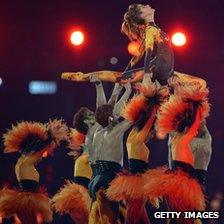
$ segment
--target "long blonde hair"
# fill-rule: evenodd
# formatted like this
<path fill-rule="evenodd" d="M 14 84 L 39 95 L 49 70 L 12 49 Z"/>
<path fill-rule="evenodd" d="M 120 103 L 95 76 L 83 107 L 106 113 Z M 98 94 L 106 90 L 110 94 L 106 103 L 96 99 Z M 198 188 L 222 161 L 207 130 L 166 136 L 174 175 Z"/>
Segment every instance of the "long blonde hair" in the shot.
<path fill-rule="evenodd" d="M 146 27 L 144 19 L 140 17 L 141 12 L 139 6 L 141 5 L 137 4 L 133 4 L 129 6 L 128 10 L 124 15 L 124 16 L 121 28 L 121 32 L 128 36 L 128 37 L 131 41 L 136 40 L 140 40 L 144 38 L 145 28 Z"/>

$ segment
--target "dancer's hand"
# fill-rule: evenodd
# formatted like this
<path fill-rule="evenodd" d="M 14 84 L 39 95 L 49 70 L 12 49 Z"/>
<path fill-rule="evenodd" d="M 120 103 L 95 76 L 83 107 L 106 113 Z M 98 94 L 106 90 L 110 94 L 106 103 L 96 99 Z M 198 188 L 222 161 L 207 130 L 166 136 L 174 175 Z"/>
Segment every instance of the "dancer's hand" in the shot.
<path fill-rule="evenodd" d="M 92 73 L 94 74 L 90 75 L 90 82 L 96 84 L 100 84 L 101 82 L 101 81 L 96 73 Z"/>
<path fill-rule="evenodd" d="M 132 86 L 131 85 L 130 79 L 129 79 L 123 84 L 122 84 L 126 91 L 127 90 L 131 90 Z"/>
<path fill-rule="evenodd" d="M 175 76 L 171 76 L 168 80 L 169 81 L 167 81 L 169 86 L 174 89 L 175 93 L 177 92 L 178 88 L 180 85 L 179 77 L 174 75 Z"/>
<path fill-rule="evenodd" d="M 152 73 L 144 73 L 143 79 L 142 83 L 145 85 L 153 84 L 152 83 Z"/>

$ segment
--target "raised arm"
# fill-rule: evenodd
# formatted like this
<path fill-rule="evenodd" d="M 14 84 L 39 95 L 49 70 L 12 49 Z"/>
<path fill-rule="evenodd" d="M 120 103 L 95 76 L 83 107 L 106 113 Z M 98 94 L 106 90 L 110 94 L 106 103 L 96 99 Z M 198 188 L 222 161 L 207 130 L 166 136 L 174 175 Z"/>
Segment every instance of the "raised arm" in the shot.
<path fill-rule="evenodd" d="M 124 85 L 125 89 L 125 92 L 124 93 L 118 102 L 115 104 L 113 114 L 118 117 L 121 115 L 122 110 L 124 107 L 131 94 L 132 90 L 131 85 L 131 83 L 129 82 Z"/>
<path fill-rule="evenodd" d="M 185 135 L 183 136 L 182 141 L 185 142 L 190 143 L 197 134 L 198 132 L 198 130 L 202 121 L 201 118 L 201 108 L 199 107 L 196 112 L 195 119 L 192 125 L 187 131 Z"/>
<path fill-rule="evenodd" d="M 157 111 L 155 107 L 152 110 L 150 117 L 147 121 L 143 128 L 138 132 L 137 138 L 142 142 L 146 143 L 148 140 L 150 136 L 149 135 L 152 130 L 152 128 L 156 118 L 156 113 Z"/>
<path fill-rule="evenodd" d="M 108 104 L 115 105 L 116 103 L 122 88 L 124 87 L 119 83 L 115 83 L 114 88 L 111 95 L 109 100 L 108 103 Z"/>
<path fill-rule="evenodd" d="M 184 134 L 176 133 L 173 139 L 172 140 L 172 145 L 174 146 L 171 146 L 172 150 L 173 159 L 176 160 L 191 164 L 193 167 L 194 163 L 194 157 L 191 148 L 190 144 L 195 136 L 196 136 L 198 129 L 200 125 L 201 119 L 201 112 L 199 107 L 196 112 L 196 114 L 194 122 L 190 128 Z"/>
<path fill-rule="evenodd" d="M 90 82 L 94 83 L 96 88 L 96 108 L 97 108 L 102 105 L 106 104 L 106 98 L 103 87 L 102 83 L 96 74 L 92 74 L 94 75 L 90 76 Z"/>

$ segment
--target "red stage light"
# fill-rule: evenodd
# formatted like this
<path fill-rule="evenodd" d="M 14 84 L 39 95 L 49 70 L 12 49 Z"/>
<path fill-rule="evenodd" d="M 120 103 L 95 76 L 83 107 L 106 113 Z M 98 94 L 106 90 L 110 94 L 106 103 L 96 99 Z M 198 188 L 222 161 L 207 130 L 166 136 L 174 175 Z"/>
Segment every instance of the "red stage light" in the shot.
<path fill-rule="evenodd" d="M 80 31 L 75 31 L 71 34 L 70 39 L 72 44 L 76 46 L 77 46 L 81 45 L 84 41 L 84 34 Z"/>
<path fill-rule="evenodd" d="M 139 55 L 139 51 L 140 43 L 136 41 L 133 41 L 129 43 L 128 46 L 128 51 L 131 55 L 138 56 Z"/>
<path fill-rule="evenodd" d="M 181 32 L 177 32 L 173 34 L 172 37 L 172 41 L 173 45 L 180 47 L 185 45 L 187 40 L 185 34 Z"/>

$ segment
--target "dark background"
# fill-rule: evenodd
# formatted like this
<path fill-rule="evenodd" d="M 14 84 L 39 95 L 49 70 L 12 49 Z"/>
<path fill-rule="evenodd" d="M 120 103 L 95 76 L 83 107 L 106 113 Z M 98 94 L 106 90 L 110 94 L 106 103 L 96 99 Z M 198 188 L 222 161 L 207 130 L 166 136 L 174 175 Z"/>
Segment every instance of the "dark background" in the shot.
<path fill-rule="evenodd" d="M 14 122 L 22 120 L 30 120 L 46 122 L 49 118 L 62 117 L 71 125 L 74 112 L 83 105 L 95 109 L 95 93 L 94 86 L 88 83 L 77 83 L 67 82 L 60 79 L 60 73 L 64 71 L 81 71 L 85 72 L 105 69 L 123 71 L 131 57 L 127 51 L 127 38 L 119 32 L 123 15 L 130 4 L 135 3 L 151 4 L 156 10 L 155 21 L 162 29 L 170 35 L 175 31 L 180 30 L 187 34 L 188 42 L 186 46 L 178 49 L 174 47 L 175 57 L 175 70 L 197 75 L 207 80 L 210 91 L 210 101 L 212 105 L 211 115 L 207 122 L 213 138 L 213 154 L 208 173 L 207 188 L 209 199 L 219 192 L 223 192 L 224 188 L 223 172 L 224 168 L 224 138 L 223 119 L 224 111 L 223 102 L 224 90 L 223 86 L 224 82 L 224 30 L 223 26 L 224 16 L 224 0 L 155 0 L 151 1 L 105 0 L 90 1 L 84 0 L 80 1 L 70 0 L 40 0 L 36 1 L 24 0 L 9 0 L 0 2 L 0 76 L 3 80 L 3 84 L 0 88 L 0 131 L 2 135 Z M 73 162 L 62 149 L 57 151 L 54 157 L 45 159 L 38 167 L 42 177 L 41 183 L 47 185 L 49 193 L 54 194 L 62 183 L 64 178 L 70 178 L 73 174 Z M 10 183 L 13 187 L 16 183 L 14 172 L 14 166 L 18 155 L 5 155 L 0 152 L 0 184 Z M 45 80 L 56 81 L 58 85 L 58 92 L 54 95 L 31 95 L 28 91 L 28 83 L 32 80 Z M 150 145 L 151 153 L 150 164 L 153 167 L 167 163 L 167 149 L 165 141 L 153 140 Z M 78 26 L 85 32 L 86 40 L 83 46 L 77 48 L 70 44 L 69 37 L 72 30 Z M 114 55 L 120 61 L 115 65 L 111 65 L 109 61 Z M 108 95 L 112 87 L 111 84 L 105 83 L 105 90 Z"/>

